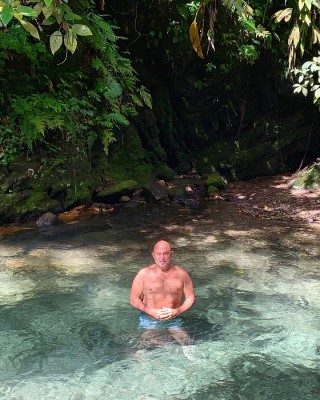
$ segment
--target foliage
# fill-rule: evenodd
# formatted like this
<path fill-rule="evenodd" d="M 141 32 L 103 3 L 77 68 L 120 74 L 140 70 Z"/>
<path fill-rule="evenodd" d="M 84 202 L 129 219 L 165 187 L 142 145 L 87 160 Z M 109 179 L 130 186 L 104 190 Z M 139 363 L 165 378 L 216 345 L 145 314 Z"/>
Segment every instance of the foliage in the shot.
<path fill-rule="evenodd" d="M 298 50 L 302 58 L 306 50 L 310 50 L 313 46 L 320 43 L 319 19 L 320 15 L 320 2 L 317 0 L 300 0 L 298 1 L 293 1 L 292 6 L 278 11 L 272 16 L 279 24 L 282 20 L 290 24 L 290 32 L 288 37 L 289 59 L 288 57 L 289 65 L 289 69 L 293 68 L 296 62 L 297 52 Z"/>
<path fill-rule="evenodd" d="M 256 25 L 256 21 L 254 18 L 254 10 L 248 3 L 242 0 L 223 0 L 222 5 L 225 12 L 236 15 L 237 17 L 237 22 L 240 32 L 240 37 L 243 38 L 239 42 L 240 57 L 247 60 L 251 63 L 258 58 L 258 52 L 255 45 L 246 43 L 244 39 L 245 37 L 250 38 L 250 36 L 266 40 L 271 33 L 265 29 L 260 25 Z M 202 0 L 198 2 L 198 7 L 193 21 L 190 26 L 189 31 L 190 39 L 193 47 L 199 57 L 204 59 L 202 47 L 207 41 L 207 53 L 210 49 L 215 50 L 216 23 L 218 16 L 218 10 L 216 1 L 212 0 Z M 241 46 L 241 41 L 243 42 Z"/>
<path fill-rule="evenodd" d="M 78 42 L 77 36 L 89 36 L 93 34 L 87 25 L 78 23 L 83 19 L 80 15 L 74 13 L 68 4 L 68 0 L 38 0 L 22 1 L 16 0 L 12 1 L 8 0 L 0 0 L 0 28 L 6 28 L 12 21 L 20 23 L 23 28 L 34 38 L 40 40 L 40 34 L 46 27 L 54 24 L 60 27 L 50 35 L 50 48 L 53 55 L 60 49 L 64 43 L 65 48 L 73 54 L 77 48 Z M 30 22 L 29 19 L 35 22 Z"/>
<path fill-rule="evenodd" d="M 313 101 L 318 107 L 320 112 L 320 56 L 314 57 L 312 61 L 308 61 L 303 64 L 301 68 L 295 68 L 293 72 L 298 78 L 298 83 L 293 85 L 294 89 L 294 93 L 301 93 L 305 96 L 307 96 L 309 91 L 313 93 Z"/>
<path fill-rule="evenodd" d="M 39 144 L 49 148 L 58 143 L 60 147 L 74 145 L 80 153 L 89 154 L 95 143 L 101 143 L 107 153 L 109 144 L 116 140 L 116 135 L 120 128 L 129 124 L 129 118 L 137 114 L 137 107 L 145 104 L 151 107 L 151 99 L 147 90 L 140 84 L 129 60 L 121 54 L 117 44 L 119 37 L 114 33 L 116 28 L 93 13 L 85 22 L 92 27 L 93 34 L 89 39 L 90 46 L 83 48 L 75 63 L 71 57 L 61 66 L 54 64 L 49 54 L 45 52 L 43 45 L 30 43 L 22 30 L 15 26 L 0 35 L 0 49 L 4 50 L 0 63 L 0 78 L 6 89 L 0 99 L 3 106 L 0 112 L 0 155 L 2 164 L 8 165 L 14 160 L 15 154 L 25 148 L 31 151 Z M 21 85 L 17 86 L 17 72 L 14 68 L 21 63 L 23 66 L 19 70 Z M 18 45 L 22 37 L 26 47 Z"/>

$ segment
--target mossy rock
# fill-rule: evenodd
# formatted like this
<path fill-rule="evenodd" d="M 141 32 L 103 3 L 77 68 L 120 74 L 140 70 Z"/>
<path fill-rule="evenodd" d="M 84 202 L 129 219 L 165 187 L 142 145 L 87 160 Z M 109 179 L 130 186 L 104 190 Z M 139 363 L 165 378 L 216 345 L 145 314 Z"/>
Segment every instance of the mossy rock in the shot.
<path fill-rule="evenodd" d="M 317 163 L 306 170 L 301 172 L 298 176 L 298 177 L 290 181 L 289 186 L 290 187 L 297 186 L 301 188 L 308 189 L 319 189 L 320 187 L 320 163 Z"/>
<path fill-rule="evenodd" d="M 95 195 L 95 200 L 97 201 L 112 202 L 118 201 L 122 196 L 126 196 L 131 195 L 134 191 L 138 189 L 139 187 L 138 183 L 134 180 L 125 180 L 127 181 L 123 181 L 116 183 L 110 185 Z"/>
<path fill-rule="evenodd" d="M 24 217 L 28 215 L 39 215 L 44 212 L 48 211 L 57 212 L 62 210 L 62 206 L 60 202 L 54 199 L 50 199 L 46 193 L 36 192 L 18 192 L 14 193 L 4 194 L 0 196 L 0 220 L 6 221 L 19 221 Z"/>
<path fill-rule="evenodd" d="M 208 188 L 208 194 L 214 194 L 219 192 L 219 190 L 216 186 L 212 185 L 211 184 Z"/>
<path fill-rule="evenodd" d="M 168 190 L 169 197 L 181 196 L 185 194 L 185 189 L 182 187 L 170 187 L 169 185 Z"/>
<path fill-rule="evenodd" d="M 225 188 L 225 183 L 221 177 L 217 172 L 213 172 L 215 173 L 210 174 L 207 179 L 206 182 L 207 187 L 213 186 L 220 190 Z"/>

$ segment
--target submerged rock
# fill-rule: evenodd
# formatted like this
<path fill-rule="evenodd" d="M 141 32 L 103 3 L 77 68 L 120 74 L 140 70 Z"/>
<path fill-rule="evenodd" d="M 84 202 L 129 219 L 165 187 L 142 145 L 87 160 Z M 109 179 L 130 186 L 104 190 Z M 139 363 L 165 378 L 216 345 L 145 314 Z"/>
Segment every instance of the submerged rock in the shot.
<path fill-rule="evenodd" d="M 36 222 L 37 226 L 41 227 L 42 226 L 46 226 L 53 225 L 55 222 L 57 218 L 58 217 L 54 214 L 50 212 L 48 212 L 40 216 Z"/>

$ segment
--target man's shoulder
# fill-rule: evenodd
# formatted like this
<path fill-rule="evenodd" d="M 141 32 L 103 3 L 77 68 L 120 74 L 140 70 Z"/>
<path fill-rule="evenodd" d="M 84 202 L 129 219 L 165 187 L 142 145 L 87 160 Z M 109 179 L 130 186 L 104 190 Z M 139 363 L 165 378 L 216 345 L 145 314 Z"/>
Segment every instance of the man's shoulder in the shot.
<path fill-rule="evenodd" d="M 149 265 L 151 266 L 147 266 L 140 269 L 139 274 L 144 276 L 154 271 L 155 267 L 154 265 Z"/>
<path fill-rule="evenodd" d="M 175 265 L 173 266 L 176 272 L 182 275 L 188 275 L 188 272 L 183 268 L 179 266 Z"/>

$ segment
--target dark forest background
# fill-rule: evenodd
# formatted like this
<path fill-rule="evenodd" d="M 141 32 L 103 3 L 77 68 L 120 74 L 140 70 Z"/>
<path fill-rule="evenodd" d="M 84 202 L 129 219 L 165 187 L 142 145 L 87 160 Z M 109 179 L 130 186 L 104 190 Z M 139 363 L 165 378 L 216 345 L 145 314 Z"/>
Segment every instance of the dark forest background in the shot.
<path fill-rule="evenodd" d="M 320 96 L 319 81 L 320 61 L 319 2 L 309 0 L 267 1 L 171 1 L 125 0 L 95 1 L 85 0 L 75 1 L 41 0 L 35 1 L 0 1 L 0 221 L 8 222 L 26 217 L 34 217 L 46 211 L 59 212 L 81 204 L 117 202 L 124 193 L 131 197 L 140 190 L 148 191 L 158 180 L 171 181 L 175 175 L 195 174 L 204 179 L 213 174 L 219 174 L 225 182 L 296 171 L 311 166 L 317 173 L 308 184 L 319 185 L 319 156 Z"/>

